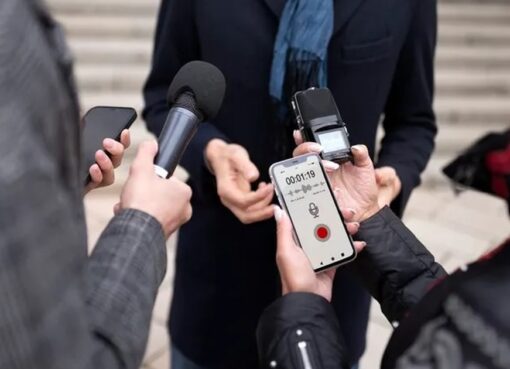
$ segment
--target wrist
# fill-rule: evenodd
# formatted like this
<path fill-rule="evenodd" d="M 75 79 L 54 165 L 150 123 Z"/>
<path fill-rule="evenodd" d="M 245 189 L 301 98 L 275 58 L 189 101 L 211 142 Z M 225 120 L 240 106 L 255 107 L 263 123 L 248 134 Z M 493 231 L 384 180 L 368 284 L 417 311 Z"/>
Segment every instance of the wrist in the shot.
<path fill-rule="evenodd" d="M 362 222 L 370 218 L 376 214 L 381 210 L 383 206 L 380 206 L 379 202 L 377 200 L 371 207 L 367 209 L 359 215 L 358 221 L 361 222 Z"/>

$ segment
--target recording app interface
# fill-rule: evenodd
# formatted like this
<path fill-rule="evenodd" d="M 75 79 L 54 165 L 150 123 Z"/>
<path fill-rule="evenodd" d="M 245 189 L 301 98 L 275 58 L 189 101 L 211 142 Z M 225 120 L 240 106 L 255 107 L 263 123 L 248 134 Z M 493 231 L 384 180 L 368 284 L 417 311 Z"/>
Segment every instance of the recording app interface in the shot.
<path fill-rule="evenodd" d="M 293 164 L 288 161 L 275 166 L 273 170 L 273 175 L 291 219 L 300 244 L 309 258 L 314 269 L 318 270 L 352 257 L 354 253 L 352 245 L 344 227 L 342 219 L 338 211 L 319 163 L 319 159 L 317 155 L 306 156 L 306 160 Z"/>

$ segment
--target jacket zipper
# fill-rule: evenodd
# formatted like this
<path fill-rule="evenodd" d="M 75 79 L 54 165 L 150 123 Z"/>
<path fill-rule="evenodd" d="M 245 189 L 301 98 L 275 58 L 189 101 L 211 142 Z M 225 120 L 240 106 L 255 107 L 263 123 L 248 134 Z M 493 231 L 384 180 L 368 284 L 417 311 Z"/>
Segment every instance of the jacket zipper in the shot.
<path fill-rule="evenodd" d="M 299 351 L 303 365 L 303 369 L 313 369 L 310 359 L 308 351 L 308 346 L 306 342 L 301 340 L 298 344 Z"/>

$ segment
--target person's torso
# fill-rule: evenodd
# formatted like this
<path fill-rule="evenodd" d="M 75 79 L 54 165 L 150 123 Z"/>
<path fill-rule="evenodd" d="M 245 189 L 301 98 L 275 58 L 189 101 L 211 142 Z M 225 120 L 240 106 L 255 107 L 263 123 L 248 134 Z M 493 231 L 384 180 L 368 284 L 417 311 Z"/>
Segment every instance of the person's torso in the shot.
<path fill-rule="evenodd" d="M 208 197 L 194 199 L 194 217 L 181 231 L 177 256 L 175 287 L 170 326 L 174 340 L 183 353 L 194 359 L 223 369 L 220 363 L 229 363 L 234 367 L 248 367 L 246 363 L 254 363 L 255 347 L 254 335 L 247 336 L 245 332 L 254 332 L 258 317 L 263 309 L 278 295 L 278 278 L 274 260 L 275 250 L 275 232 L 273 219 L 247 227 L 243 225 L 219 202 L 215 188 L 210 187 Z M 195 0 L 195 23 L 201 59 L 213 63 L 226 75 L 227 91 L 222 109 L 213 123 L 233 142 L 245 146 L 261 174 L 260 180 L 268 181 L 268 168 L 273 162 L 284 159 L 275 149 L 276 141 L 280 139 L 283 127 L 274 119 L 272 103 L 269 94 L 269 83 L 274 44 L 279 18 L 284 2 L 280 0 L 221 0 L 217 1 Z M 350 132 L 352 144 L 362 143 L 368 145 L 373 155 L 377 127 L 387 99 L 400 51 L 408 30 L 415 1 L 401 0 L 335 0 L 335 31 L 329 47 L 329 85 Z"/>
<path fill-rule="evenodd" d="M 201 59 L 217 65 L 225 74 L 227 81 L 227 90 L 223 107 L 214 123 L 234 142 L 246 147 L 266 179 L 268 166 L 274 161 L 284 159 L 274 149 L 276 140 L 281 139 L 280 126 L 274 117 L 272 104 L 269 94 L 269 83 L 274 43 L 283 2 L 279 0 L 225 0 L 212 2 L 197 0 L 195 7 L 195 21 Z M 328 53 L 328 85 L 334 96 L 342 116 L 347 123 L 353 144 L 364 143 L 374 155 L 376 131 L 388 97 L 400 52 L 409 28 L 415 2 L 402 0 L 379 1 L 375 0 L 335 0 L 335 26 Z"/>

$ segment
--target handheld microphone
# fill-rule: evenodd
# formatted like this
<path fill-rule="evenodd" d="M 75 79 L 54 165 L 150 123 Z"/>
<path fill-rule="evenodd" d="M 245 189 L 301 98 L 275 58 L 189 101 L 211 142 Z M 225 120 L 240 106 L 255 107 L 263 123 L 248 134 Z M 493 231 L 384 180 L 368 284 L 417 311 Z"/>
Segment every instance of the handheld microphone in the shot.
<path fill-rule="evenodd" d="M 226 86 L 225 78 L 220 70 L 212 64 L 200 61 L 192 61 L 183 66 L 175 76 L 168 90 L 167 100 L 170 110 L 159 138 L 159 151 L 155 161 L 155 173 L 162 178 L 168 178 L 172 176 L 186 149 L 202 121 L 214 118 L 220 109 L 224 98 Z"/>

